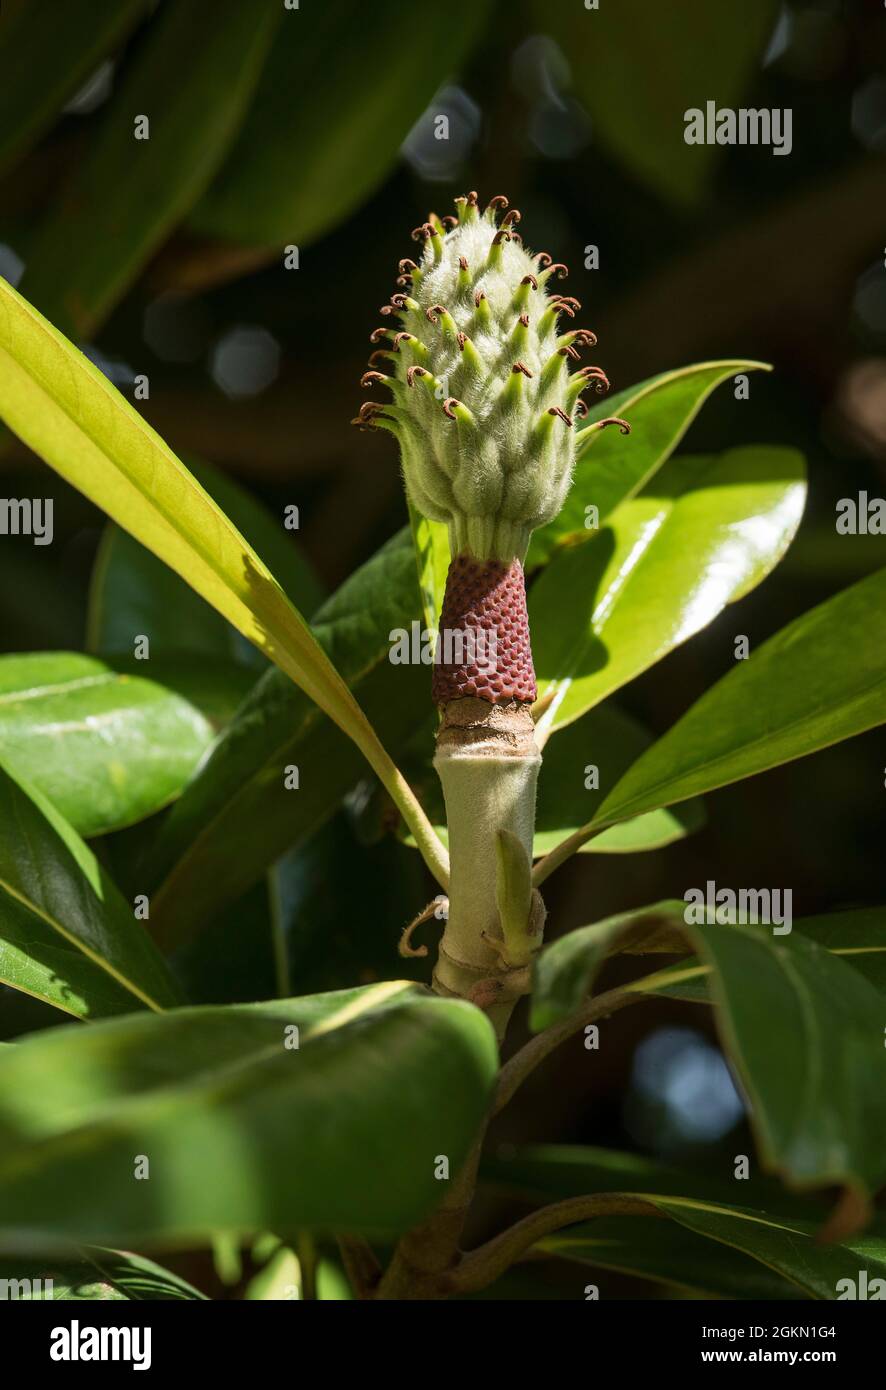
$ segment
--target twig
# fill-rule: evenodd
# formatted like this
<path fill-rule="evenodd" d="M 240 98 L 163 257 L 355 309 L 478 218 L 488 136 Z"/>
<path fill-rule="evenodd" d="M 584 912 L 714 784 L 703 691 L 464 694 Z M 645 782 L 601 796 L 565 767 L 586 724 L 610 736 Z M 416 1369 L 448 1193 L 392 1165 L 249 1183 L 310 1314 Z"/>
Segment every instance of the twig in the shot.
<path fill-rule="evenodd" d="M 506 1105 L 529 1074 L 564 1041 L 595 1020 L 606 1017 L 632 1003 L 637 1002 L 644 996 L 632 985 L 613 989 L 592 999 L 578 1012 L 534 1037 L 509 1060 L 501 1070 L 493 1114 L 497 1114 Z"/>
<path fill-rule="evenodd" d="M 464 1257 L 450 1276 L 451 1286 L 455 1292 L 473 1292 L 486 1288 L 503 1273 L 525 1252 L 541 1238 L 567 1226 L 600 1216 L 623 1215 L 662 1216 L 661 1212 L 651 1204 L 637 1197 L 605 1193 L 568 1198 L 533 1212 L 515 1225 Z"/>

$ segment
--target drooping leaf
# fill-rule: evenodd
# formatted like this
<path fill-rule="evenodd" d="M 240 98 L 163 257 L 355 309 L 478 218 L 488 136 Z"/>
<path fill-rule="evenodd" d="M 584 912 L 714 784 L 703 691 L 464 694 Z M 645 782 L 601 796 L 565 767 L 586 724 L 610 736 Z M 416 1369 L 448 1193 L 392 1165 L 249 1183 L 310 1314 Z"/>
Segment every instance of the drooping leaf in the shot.
<path fill-rule="evenodd" d="M 154 899 L 155 918 L 164 941 L 177 942 L 198 928 L 215 908 L 231 900 L 252 883 L 287 849 L 296 845 L 324 822 L 365 770 L 359 754 L 315 707 L 278 672 L 267 672 L 169 816 L 151 857 L 152 878 L 162 885 Z M 390 633 L 419 620 L 420 602 L 410 536 L 403 530 L 349 578 L 316 614 L 314 632 L 356 694 L 383 739 L 397 752 L 425 719 L 430 675 L 428 667 L 390 663 Z M 287 786 L 286 768 L 298 768 L 298 790 Z"/>
<path fill-rule="evenodd" d="M 629 914 L 570 933 L 542 951 L 535 962 L 531 1027 L 543 1028 L 573 1013 L 586 993 L 603 956 L 625 931 L 652 932 L 664 920 L 683 933 L 711 971 L 710 986 L 724 1048 L 750 1101 L 750 1115 L 763 1164 L 800 1188 L 838 1184 L 846 1188 L 857 1213 L 886 1178 L 886 1162 L 877 1136 L 886 1123 L 886 1055 L 883 1048 L 882 1001 L 877 990 L 840 958 L 798 933 L 776 937 L 761 929 L 714 924 L 686 925 L 684 903 L 662 903 L 637 915 Z"/>
<path fill-rule="evenodd" d="M 281 6 L 268 0 L 246 7 L 233 0 L 193 0 L 189 5 L 164 7 L 147 30 L 132 65 L 104 112 L 100 131 L 62 189 L 52 217 L 25 250 L 24 293 L 67 332 L 87 337 L 120 299 L 156 247 L 199 197 L 221 162 L 244 113 L 281 14 Z"/>
<path fill-rule="evenodd" d="M 150 679 L 151 662 L 143 662 L 144 675 L 122 674 L 107 663 L 86 655 L 63 652 L 0 656 L 0 760 L 12 772 L 42 791 L 80 835 L 91 837 L 138 822 L 168 804 L 179 794 L 214 737 L 212 727 L 196 707 Z"/>
<path fill-rule="evenodd" d="M 623 0 L 617 5 L 552 7 L 543 0 L 533 0 L 542 30 L 557 40 L 572 71 L 575 92 L 590 114 L 596 139 L 639 180 L 660 195 L 682 204 L 697 202 L 707 187 L 716 157 L 723 149 L 718 143 L 687 143 L 685 115 L 690 108 L 705 108 L 707 97 L 716 96 L 715 107 L 725 109 L 733 116 L 759 67 L 778 13 L 774 0 L 751 0 L 739 10 L 706 4 L 706 0 L 672 0 L 667 7 L 651 7 L 642 0 Z"/>
<path fill-rule="evenodd" d="M 756 1175 L 737 1181 L 731 1154 L 701 1167 L 679 1169 L 636 1155 L 583 1146 L 531 1145 L 506 1158 L 485 1160 L 482 1172 L 487 1179 L 543 1201 L 602 1192 L 640 1194 L 667 1220 L 639 1216 L 602 1218 L 569 1227 L 541 1241 L 533 1250 L 603 1268 L 619 1269 L 700 1292 L 732 1298 L 838 1298 L 840 1279 L 883 1278 L 886 1265 L 886 1231 L 880 1217 L 864 1235 L 825 1245 L 816 1239 L 826 1210 L 812 1194 L 799 1197 Z"/>
<path fill-rule="evenodd" d="M 445 8 L 430 7 L 422 13 L 420 24 L 403 23 L 403 7 L 394 0 L 375 0 L 369 25 L 361 0 L 325 0 L 324 5 L 285 13 L 256 95 L 223 169 L 192 214 L 190 223 L 200 232 L 255 246 L 308 245 L 340 222 L 373 191 L 396 162 L 403 141 L 444 80 L 456 75 L 488 15 L 489 0 L 459 0 Z M 315 82 L 322 73 L 323 97 L 318 102 Z"/>
<path fill-rule="evenodd" d="M 728 604 L 743 596 L 766 576 L 784 553 L 798 525 L 805 498 L 803 460 L 794 450 L 767 447 L 738 449 L 713 457 L 686 456 L 671 460 L 643 493 L 622 504 L 595 539 L 557 554 L 530 590 L 529 607 L 540 699 L 550 702 L 538 722 L 543 731 L 573 720 L 706 626 Z"/>
<path fill-rule="evenodd" d="M 533 535 L 527 557 L 527 570 L 547 561 L 559 545 L 589 539 L 587 507 L 596 507 L 595 525 L 602 527 L 616 507 L 650 483 L 658 469 L 667 461 L 712 393 L 720 385 L 739 374 L 770 369 L 767 363 L 739 359 L 699 363 L 662 373 L 591 406 L 579 448 L 573 483 L 560 514 Z M 626 418 L 632 429 L 627 438 L 616 427 L 593 431 L 593 422 L 612 416 Z"/>
<path fill-rule="evenodd" d="M 176 992 L 165 965 L 147 933 L 83 841 L 39 792 L 23 786 L 0 766 L 0 807 L 4 829 L 0 842 L 0 980 L 79 1017 L 100 1017 L 146 1006 L 157 1009 L 176 1003 Z"/>
<path fill-rule="evenodd" d="M 59 7 L 51 0 L 30 0 L 13 11 L 0 27 L 0 169 L 5 169 L 29 150 L 66 102 L 91 75 L 101 61 L 128 32 L 147 8 L 146 0 L 73 0 Z"/>
<path fill-rule="evenodd" d="M 811 753 L 880 724 L 886 719 L 886 568 L 870 576 L 794 620 L 715 684 L 649 751 L 642 755 L 605 799 L 594 821 L 600 827 L 716 788 Z"/>
<path fill-rule="evenodd" d="M 886 909 L 880 907 L 795 919 L 790 927 L 837 956 L 861 975 L 882 994 L 886 991 Z M 711 1003 L 711 995 L 709 985 L 710 967 L 691 957 L 668 970 L 656 973 L 654 983 L 643 987 L 643 992 L 695 1002 Z M 669 950 L 674 943 L 668 939 L 658 949 Z M 644 950 L 630 945 L 627 950 Z"/>
<path fill-rule="evenodd" d="M 266 664 L 258 651 L 180 578 L 125 531 L 110 523 L 104 532 L 91 579 L 87 639 L 88 649 L 101 655 L 131 653 L 136 635 L 149 637 L 152 658 L 184 653 L 235 661 L 260 671 Z M 322 590 L 315 574 L 279 521 L 258 501 L 226 475 L 202 461 L 187 460 L 196 479 L 258 553 L 297 609 L 310 616 L 322 600 Z"/>
<path fill-rule="evenodd" d="M 204 1243 L 215 1228 L 250 1232 L 303 1229 L 391 1234 L 419 1220 L 439 1198 L 434 1156 L 446 1153 L 455 1171 L 464 1159 L 488 1102 L 498 1060 L 494 1034 L 486 1016 L 469 1004 L 435 998 L 419 987 L 397 982 L 333 994 L 253 1005 L 178 1010 L 159 1016 L 139 1015 L 81 1030 L 55 1029 L 28 1038 L 0 1057 L 0 1241 L 57 1243 L 69 1238 L 101 1242 Z M 150 1163 L 150 1181 L 133 1179 L 134 1154 Z"/>
<path fill-rule="evenodd" d="M 181 576 L 312 698 L 356 743 L 409 822 L 436 877 L 445 883 L 448 871 L 444 855 L 414 797 L 345 684 L 304 621 L 261 560 L 178 459 L 105 377 L 4 281 L 0 280 L 0 413 L 26 444 Z"/>
<path fill-rule="evenodd" d="M 699 1296 L 733 1299 L 789 1299 L 797 1296 L 794 1287 L 778 1274 L 740 1250 L 729 1249 L 688 1228 L 652 1217 L 648 1218 L 610 1216 L 567 1228 L 537 1243 L 533 1251 L 598 1268 L 634 1275 Z M 587 1284 L 586 1273 L 577 1283 Z"/>

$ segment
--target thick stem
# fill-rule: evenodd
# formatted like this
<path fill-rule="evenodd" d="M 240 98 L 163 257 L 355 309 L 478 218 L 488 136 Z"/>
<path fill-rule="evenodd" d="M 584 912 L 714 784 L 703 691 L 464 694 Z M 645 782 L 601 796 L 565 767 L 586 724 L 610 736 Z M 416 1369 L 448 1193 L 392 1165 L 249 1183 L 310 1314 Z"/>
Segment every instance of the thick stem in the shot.
<path fill-rule="evenodd" d="M 446 804 L 450 857 L 449 916 L 440 945 L 433 985 L 439 993 L 470 999 L 488 1012 L 501 1036 L 518 997 L 528 990 L 528 967 L 524 961 L 514 963 L 506 953 L 498 901 L 499 831 L 508 831 L 519 843 L 531 864 L 537 779 L 541 758 L 535 743 L 531 709 L 524 703 L 491 704 L 478 698 L 451 700 L 444 708 L 435 761 Z"/>

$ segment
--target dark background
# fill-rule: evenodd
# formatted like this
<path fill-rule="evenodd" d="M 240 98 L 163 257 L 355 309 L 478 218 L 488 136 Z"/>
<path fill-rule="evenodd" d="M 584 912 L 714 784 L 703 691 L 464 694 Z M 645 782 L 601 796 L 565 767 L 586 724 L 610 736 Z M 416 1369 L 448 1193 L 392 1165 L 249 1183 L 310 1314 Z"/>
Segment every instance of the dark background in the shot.
<path fill-rule="evenodd" d="M 733 662 L 734 636 L 746 633 L 753 649 L 788 621 L 882 564 L 884 538 L 836 535 L 837 499 L 886 493 L 886 13 L 881 3 L 699 4 L 604 0 L 597 14 L 575 0 L 528 4 L 493 3 L 478 40 L 416 120 L 391 133 L 391 156 L 370 193 L 345 206 L 316 236 L 299 237 L 299 271 L 283 269 L 280 244 L 237 245 L 182 217 L 130 276 L 113 309 L 79 339 L 131 397 L 133 375 L 148 374 L 151 398 L 138 406 L 178 453 L 205 458 L 231 474 L 280 515 L 288 503 L 301 509 L 299 543 L 331 589 L 406 520 L 393 441 L 350 429 L 378 306 L 390 294 L 398 257 L 414 254 L 409 229 L 473 186 L 483 202 L 500 191 L 522 210 L 525 242 L 565 261 L 615 391 L 660 371 L 707 358 L 764 358 L 774 373 L 752 375 L 749 401 L 736 401 L 727 383 L 706 406 L 682 447 L 694 452 L 762 441 L 798 446 L 808 458 L 810 498 L 797 541 L 772 578 L 620 695 L 619 703 L 661 733 Z M 886 733 L 882 729 L 707 797 L 708 825 L 687 841 L 640 857 L 581 855 L 546 888 L 552 933 L 706 883 L 792 887 L 795 917 L 886 901 Z M 498 1138 L 604 1143 L 701 1161 L 750 1149 L 723 1066 L 702 1039 L 713 1039 L 706 1010 L 663 1002 L 619 1016 L 605 1026 L 601 1053 L 565 1048 L 540 1072 L 502 1124 Z M 411 853 L 391 839 L 373 843 L 346 812 L 291 858 L 292 913 L 311 912 L 335 945 L 299 962 L 296 990 L 404 972 L 394 950 L 399 929 L 432 893 Z M 0 550 L 0 650 L 82 647 L 89 573 L 103 522 L 90 506 L 7 438 L 0 458 L 6 495 L 54 495 L 56 540 L 47 550 L 6 538 Z M 0 272 L 16 280 L 35 240 L 54 225 L 65 243 L 65 181 L 76 177 L 155 16 L 146 15 L 116 48 L 112 70 L 0 177 Z M 724 105 L 793 109 L 793 150 L 788 158 L 761 147 L 701 149 L 682 144 L 682 110 L 712 98 Z M 399 8 L 404 28 L 422 24 L 421 7 L 341 4 L 335 44 L 368 55 L 356 88 L 412 82 L 395 42 L 379 57 L 375 36 Z M 311 106 L 324 137 L 344 149 L 361 117 L 360 90 L 338 100 L 334 51 L 280 98 Z M 7 1007 L 6 1036 L 58 1018 L 20 999 Z M 241 930 L 230 949 L 260 977 L 248 935 Z M 450 140 L 433 139 L 433 116 L 449 115 Z M 319 24 L 317 4 L 303 0 L 298 23 Z M 599 246 L 600 269 L 584 270 L 586 245 Z M 95 207 L 95 237 L 118 236 Z M 216 968 L 221 930 L 201 963 Z M 292 178 L 297 180 L 302 153 L 293 142 Z M 219 968 L 217 993 L 232 993 Z"/>

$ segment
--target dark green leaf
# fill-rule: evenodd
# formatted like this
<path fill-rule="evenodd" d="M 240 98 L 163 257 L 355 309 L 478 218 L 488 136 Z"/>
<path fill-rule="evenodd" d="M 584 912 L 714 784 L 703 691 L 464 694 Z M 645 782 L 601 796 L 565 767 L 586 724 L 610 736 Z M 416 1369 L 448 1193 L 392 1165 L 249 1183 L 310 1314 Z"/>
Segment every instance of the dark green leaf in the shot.
<path fill-rule="evenodd" d="M 203 1243 L 216 1228 L 249 1232 L 340 1229 L 377 1234 L 394 1233 L 422 1218 L 441 1195 L 435 1172 L 436 1155 L 446 1154 L 454 1172 L 461 1165 L 487 1106 L 498 1062 L 493 1030 L 482 1012 L 460 1001 L 441 1000 L 413 985 L 397 982 L 326 995 L 254 1005 L 179 1010 L 158 1016 L 138 1015 L 85 1029 L 56 1029 L 32 1036 L 0 1056 L 0 1237 L 8 1246 L 38 1240 L 47 1248 L 69 1238 L 99 1242 Z M 138 1154 L 149 1161 L 149 1179 L 134 1177 Z"/>
<path fill-rule="evenodd" d="M 883 1277 L 886 1254 L 883 1223 L 878 1219 L 870 1233 L 825 1246 L 816 1241 L 826 1209 L 813 1197 L 788 1193 L 766 1178 L 735 1179 L 732 1156 L 718 1160 L 721 1172 L 712 1171 L 710 1162 L 700 1169 L 678 1169 L 635 1155 L 588 1147 L 539 1145 L 526 1147 L 507 1159 L 486 1160 L 483 1170 L 485 1177 L 536 1198 L 553 1199 L 601 1192 L 641 1194 L 667 1217 L 706 1242 L 717 1242 L 706 1251 L 664 1223 L 642 1217 L 606 1218 L 572 1227 L 541 1242 L 535 1249 L 604 1266 L 667 1279 L 669 1269 L 676 1283 L 729 1297 L 790 1297 L 792 1288 L 814 1298 L 835 1299 L 841 1294 L 836 1282 L 844 1277 L 857 1281 L 862 1270 L 870 1277 Z M 778 1293 L 779 1278 L 789 1283 Z M 758 1262 L 755 1273 L 748 1260 Z"/>
<path fill-rule="evenodd" d="M 412 23 L 397 0 L 375 0 L 369 24 L 363 0 L 324 0 L 324 5 L 285 13 L 250 109 L 222 171 L 191 216 L 192 225 L 201 232 L 252 245 L 308 244 L 339 223 L 379 185 L 397 160 L 403 140 L 445 79 L 456 76 L 488 13 L 488 0 L 458 0 L 446 6 L 427 6 Z M 318 100 L 317 76 L 322 76 L 322 99 Z"/>
<path fill-rule="evenodd" d="M 184 581 L 130 535 L 112 523 L 106 527 L 95 564 L 90 589 L 87 646 L 100 655 L 132 653 L 135 636 L 146 635 L 150 640 L 152 659 L 185 652 L 236 661 L 260 671 L 268 664 L 257 649 Z M 263 560 L 293 603 L 308 617 L 324 597 L 312 569 L 279 521 L 259 502 L 229 477 L 201 461 L 189 459 L 187 466 Z"/>
<path fill-rule="evenodd" d="M 536 1031 L 572 1014 L 587 992 L 601 960 L 624 932 L 653 933 L 663 922 L 684 933 L 712 972 L 710 984 L 723 1044 L 750 1103 L 750 1114 L 764 1166 L 799 1187 L 841 1184 L 861 1203 L 886 1180 L 886 1162 L 878 1136 L 886 1123 L 886 1054 L 883 1047 L 883 1013 L 880 993 L 843 960 L 797 933 L 777 938 L 757 928 L 716 925 L 692 926 L 684 923 L 685 903 L 662 903 L 641 912 L 603 921 L 565 936 L 541 952 L 535 966 L 531 1023 Z"/>
<path fill-rule="evenodd" d="M 316 707 L 277 672 L 267 672 L 170 815 L 161 833 L 152 862 L 155 880 L 164 879 L 154 903 L 163 940 L 179 942 L 196 930 L 213 910 L 248 887 L 289 847 L 297 844 L 325 820 L 366 769 L 361 757 Z M 424 719 L 430 676 L 428 667 L 388 662 L 391 631 L 419 620 L 420 604 L 411 537 L 403 530 L 347 581 L 316 614 L 313 632 L 356 694 L 383 741 L 396 753 Z M 285 768 L 299 768 L 299 790 L 285 788 Z"/>
<path fill-rule="evenodd" d="M 535 0 L 540 27 L 558 41 L 574 74 L 575 91 L 591 116 L 595 137 L 643 183 L 678 203 L 693 203 L 703 194 L 720 148 L 717 143 L 687 144 L 684 139 L 686 110 L 705 106 L 706 98 L 715 96 L 717 108 L 737 108 L 758 69 L 778 12 L 774 0 L 749 0 L 739 8 L 708 4 L 706 0 L 671 0 L 667 6 L 650 6 L 646 0 L 623 0 L 591 10 L 583 6 L 554 6 Z M 770 158 L 766 148 L 758 156 Z"/>
<path fill-rule="evenodd" d="M 175 1002 L 176 995 L 164 963 L 148 935 L 85 844 L 46 799 L 34 789 L 27 789 L 0 767 L 0 808 L 4 830 L 0 843 L 0 980 L 64 1010 L 83 1017 L 96 1017 L 146 1005 L 157 1009 Z"/>
<path fill-rule="evenodd" d="M 60 193 L 55 213 L 27 250 L 23 292 L 68 333 L 87 337 L 120 299 L 158 244 L 201 194 L 223 158 L 253 90 L 283 7 L 271 0 L 245 6 L 235 0 L 192 0 L 186 5 L 164 6 L 150 27 L 123 82 L 103 114 L 101 129 Z M 137 119 L 148 118 L 148 138 L 135 139 Z"/>
<path fill-rule="evenodd" d="M 146 0 L 69 0 L 61 6 L 53 0 L 26 0 L 0 26 L 0 169 L 9 166 L 36 142 L 64 104 L 92 74 L 105 55 L 126 35 L 147 8 Z"/>

